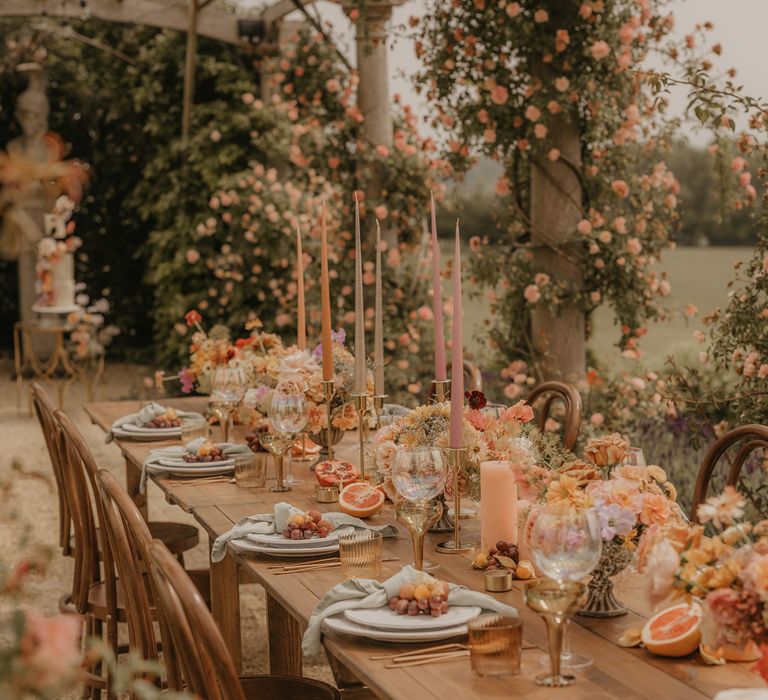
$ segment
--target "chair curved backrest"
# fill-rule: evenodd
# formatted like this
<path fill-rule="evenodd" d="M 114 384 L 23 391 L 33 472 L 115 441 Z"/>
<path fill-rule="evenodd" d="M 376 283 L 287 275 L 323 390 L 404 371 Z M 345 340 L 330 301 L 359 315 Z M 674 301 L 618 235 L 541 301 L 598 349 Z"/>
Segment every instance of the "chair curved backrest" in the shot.
<path fill-rule="evenodd" d="M 170 635 L 174 650 L 183 661 L 183 671 L 187 690 L 206 700 L 245 700 L 245 696 L 229 651 L 215 621 L 198 590 L 184 569 L 161 541 L 155 540 L 149 547 L 150 572 L 156 597 L 155 602 L 166 623 L 165 628 Z"/>
<path fill-rule="evenodd" d="M 563 442 L 564 447 L 569 450 L 573 448 L 577 442 L 581 423 L 582 405 L 581 396 L 573 386 L 559 381 L 549 381 L 541 384 L 533 389 L 527 399 L 527 403 L 532 407 L 539 398 L 544 398 L 544 404 L 538 414 L 538 425 L 543 430 L 550 415 L 552 405 L 558 401 L 562 402 L 565 412 L 563 421 L 564 425 Z"/>
<path fill-rule="evenodd" d="M 697 513 L 699 505 L 706 500 L 710 482 L 715 469 L 720 461 L 733 446 L 741 445 L 733 460 L 729 460 L 730 466 L 726 481 L 727 485 L 737 487 L 743 465 L 751 454 L 758 449 L 768 449 L 768 426 L 757 424 L 748 424 L 733 429 L 718 439 L 710 448 L 704 458 L 700 467 L 695 486 L 690 515 L 691 521 L 698 522 Z"/>
<path fill-rule="evenodd" d="M 117 569 L 124 602 L 129 633 L 129 647 L 144 659 L 156 661 L 158 657 L 150 604 L 151 599 L 144 573 L 146 568 L 139 546 L 141 540 L 146 551 L 152 539 L 146 524 L 125 490 L 111 473 L 102 469 L 94 475 L 104 514 L 102 526 L 106 531 Z M 134 521 L 136 516 L 141 522 L 140 526 Z"/>
<path fill-rule="evenodd" d="M 60 450 L 61 446 L 58 437 L 58 430 L 55 423 L 54 414 L 55 409 L 47 392 L 38 382 L 33 382 L 31 386 L 32 403 L 44 437 L 56 483 L 59 509 L 59 544 L 65 557 L 71 555 L 71 520 L 64 491 L 63 474 L 62 475 L 63 460 Z"/>
<path fill-rule="evenodd" d="M 116 654 L 118 648 L 117 631 L 118 617 L 117 594 L 117 579 L 114 560 L 106 528 L 98 525 L 105 521 L 102 503 L 96 487 L 95 476 L 98 470 L 93 454 L 73 421 L 58 409 L 53 414 L 61 430 L 62 442 L 67 459 L 66 473 L 68 487 L 73 496 L 69 501 L 75 535 L 75 561 L 77 590 L 73 592 L 73 602 L 79 612 L 86 614 L 90 586 L 103 581 L 105 592 L 105 602 L 107 626 L 107 642 Z M 99 561 L 102 565 L 100 572 Z"/>

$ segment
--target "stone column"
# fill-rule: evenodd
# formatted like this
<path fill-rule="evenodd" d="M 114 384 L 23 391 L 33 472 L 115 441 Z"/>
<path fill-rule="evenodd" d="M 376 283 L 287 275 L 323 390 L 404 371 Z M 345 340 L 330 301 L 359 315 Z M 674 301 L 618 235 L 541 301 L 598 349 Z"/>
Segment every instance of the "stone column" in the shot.
<path fill-rule="evenodd" d="M 584 261 L 580 258 L 579 245 L 573 241 L 577 224 L 581 218 L 582 190 L 577 172 L 581 166 L 579 125 L 565 113 L 551 118 L 548 123 L 551 146 L 560 149 L 561 159 L 553 163 L 544 157 L 537 158 L 532 165 L 531 182 L 531 241 L 534 247 L 535 270 L 547 273 L 555 280 L 563 280 L 578 287 L 583 283 L 582 268 Z M 543 381 L 556 379 L 573 383 L 584 379 L 586 358 L 585 316 L 580 307 L 568 305 L 552 311 L 540 301 L 532 309 L 532 333 L 535 350 L 538 379 Z"/>
<path fill-rule="evenodd" d="M 374 0 L 365 3 L 362 7 L 346 5 L 345 9 L 349 13 L 352 9 L 359 10 L 360 14 L 356 22 L 356 48 L 358 77 L 358 105 L 364 118 L 361 128 L 361 137 L 374 147 L 381 145 L 391 148 L 393 140 L 393 119 L 390 105 L 387 34 L 387 25 L 392 13 L 392 8 L 401 4 L 402 0 Z M 381 182 L 374 172 L 366 189 L 366 201 L 369 211 L 380 202 Z M 397 230 L 385 221 L 382 230 L 382 238 L 392 245 L 397 244 Z M 369 242 L 373 240 L 375 233 L 374 227 L 367 227 Z"/>

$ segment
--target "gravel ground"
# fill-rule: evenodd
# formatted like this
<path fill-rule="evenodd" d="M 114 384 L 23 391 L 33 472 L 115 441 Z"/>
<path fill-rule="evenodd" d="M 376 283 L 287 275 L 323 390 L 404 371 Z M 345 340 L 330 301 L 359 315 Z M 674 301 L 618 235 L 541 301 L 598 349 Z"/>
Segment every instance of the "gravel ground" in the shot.
<path fill-rule="evenodd" d="M 6 359 L 0 362 L 0 482 L 11 481 L 10 491 L 0 506 L 0 560 L 13 563 L 31 543 L 57 548 L 58 522 L 57 503 L 48 455 L 36 419 L 28 414 L 25 393 L 18 409 L 14 382 L 10 380 L 11 364 Z M 241 612 L 243 636 L 244 673 L 267 673 L 264 589 L 255 584 L 241 587 Z M 84 388 L 77 384 L 66 388 L 64 409 L 76 422 L 91 447 L 100 466 L 113 472 L 120 480 L 124 480 L 124 465 L 116 445 L 105 445 L 102 431 L 91 424 L 82 408 L 86 398 Z M 57 602 L 62 594 L 66 593 L 72 577 L 72 561 L 56 552 L 46 576 L 32 578 L 26 588 L 25 601 L 49 614 L 57 612 Z M 146 397 L 142 379 L 150 373 L 139 365 L 110 364 L 103 381 L 96 389 L 95 400 L 111 400 Z M 149 510 L 153 518 L 195 524 L 192 517 L 166 502 L 157 488 L 149 488 Z M 201 537 L 201 545 L 185 555 L 186 564 L 192 568 L 206 567 L 208 562 L 207 537 Z M 305 665 L 305 675 L 332 682 L 329 667 Z M 25 472 L 46 475 L 46 480 L 12 471 L 14 463 L 21 465 Z M 78 697 L 78 692 L 60 696 L 61 700 Z M 55 397 L 54 389 L 50 384 L 48 388 Z"/>

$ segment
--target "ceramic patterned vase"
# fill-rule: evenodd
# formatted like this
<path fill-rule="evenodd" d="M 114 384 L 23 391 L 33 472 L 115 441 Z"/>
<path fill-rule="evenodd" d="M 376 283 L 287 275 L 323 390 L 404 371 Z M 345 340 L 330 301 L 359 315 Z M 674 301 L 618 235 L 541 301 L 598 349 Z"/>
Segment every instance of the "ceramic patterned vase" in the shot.
<path fill-rule="evenodd" d="M 595 617 L 617 617 L 625 614 L 629 611 L 617 600 L 613 593 L 614 584 L 611 578 L 624 570 L 631 563 L 632 555 L 623 544 L 612 541 L 608 543 L 604 542 L 601 558 L 597 566 L 594 570 L 587 590 L 588 594 L 586 602 L 577 613 L 581 615 Z"/>

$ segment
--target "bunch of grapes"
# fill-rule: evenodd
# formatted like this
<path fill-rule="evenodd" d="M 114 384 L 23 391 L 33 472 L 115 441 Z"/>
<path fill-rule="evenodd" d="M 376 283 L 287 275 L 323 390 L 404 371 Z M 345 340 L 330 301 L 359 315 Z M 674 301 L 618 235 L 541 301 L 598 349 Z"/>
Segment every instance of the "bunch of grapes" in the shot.
<path fill-rule="evenodd" d="M 294 540 L 309 539 L 316 535 L 322 538 L 326 538 L 333 527 L 329 521 L 322 519 L 322 514 L 317 511 L 310 511 L 305 515 L 295 514 L 290 517 L 287 527 L 281 532 L 285 538 Z"/>
<path fill-rule="evenodd" d="M 519 562 L 519 553 L 517 545 L 501 540 L 496 543 L 495 547 L 491 547 L 486 554 L 481 552 L 477 554 L 473 562 L 474 568 L 487 570 L 515 568 L 511 566 L 507 566 L 498 559 L 498 557 L 506 557 L 512 560 L 516 566 Z"/>
<path fill-rule="evenodd" d="M 225 460 L 225 456 L 220 448 L 212 444 L 209 446 L 204 445 L 199 449 L 197 454 L 187 453 L 183 455 L 183 460 L 192 463 L 204 463 L 221 461 Z"/>
<path fill-rule="evenodd" d="M 390 609 L 399 615 L 415 616 L 421 614 L 436 617 L 448 612 L 449 608 L 448 598 L 449 592 L 449 585 L 431 577 L 415 584 L 405 584 L 400 588 L 398 596 L 393 596 L 388 603 Z"/>
<path fill-rule="evenodd" d="M 268 432 L 266 427 L 263 429 L 258 429 L 251 433 L 245 436 L 245 441 L 252 452 L 263 452 L 267 450 L 262 446 L 261 441 L 262 436 L 267 432 Z"/>
<path fill-rule="evenodd" d="M 163 414 L 156 417 L 146 423 L 144 427 L 146 428 L 155 429 L 181 427 L 181 419 L 174 415 Z"/>

